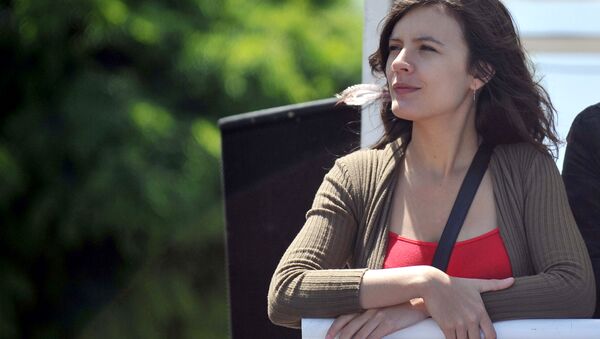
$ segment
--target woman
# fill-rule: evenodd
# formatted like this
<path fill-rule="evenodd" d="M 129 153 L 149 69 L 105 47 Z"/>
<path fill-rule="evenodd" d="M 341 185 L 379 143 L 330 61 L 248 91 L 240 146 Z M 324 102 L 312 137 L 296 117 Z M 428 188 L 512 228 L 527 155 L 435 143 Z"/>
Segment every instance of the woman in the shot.
<path fill-rule="evenodd" d="M 328 337 L 354 338 L 381 337 L 431 316 L 439 325 L 447 338 L 478 338 L 481 330 L 487 339 L 496 337 L 491 321 L 519 318 L 546 318 L 589 317 L 593 311 L 595 290 L 590 261 L 568 205 L 560 176 L 544 141 L 557 143 L 552 120 L 553 108 L 544 90 L 533 81 L 509 13 L 498 0 L 435 0 L 396 2 L 384 22 L 378 50 L 370 58 L 371 70 L 385 76 L 387 82 L 381 97 L 385 134 L 374 149 L 355 152 L 336 161 L 318 191 L 304 226 L 284 255 L 274 274 L 269 291 L 269 315 L 273 323 L 297 328 L 301 317 L 338 317 L 328 332 Z M 461 229 L 447 273 L 429 266 L 431 259 L 426 252 L 438 241 L 463 178 L 481 142 L 495 145 L 491 160 Z"/>

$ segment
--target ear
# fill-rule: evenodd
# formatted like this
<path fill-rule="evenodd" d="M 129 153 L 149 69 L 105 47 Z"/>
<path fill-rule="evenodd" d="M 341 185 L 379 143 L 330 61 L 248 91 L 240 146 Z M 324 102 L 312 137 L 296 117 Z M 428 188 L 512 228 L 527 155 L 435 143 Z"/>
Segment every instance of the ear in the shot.
<path fill-rule="evenodd" d="M 488 63 L 483 61 L 479 61 L 475 67 L 473 78 L 470 88 L 473 90 L 478 90 L 491 80 L 495 76 L 495 71 L 493 67 Z"/>
<path fill-rule="evenodd" d="M 482 80 L 476 77 L 473 77 L 471 81 L 470 88 L 473 91 L 477 91 L 485 85 L 487 83 Z"/>

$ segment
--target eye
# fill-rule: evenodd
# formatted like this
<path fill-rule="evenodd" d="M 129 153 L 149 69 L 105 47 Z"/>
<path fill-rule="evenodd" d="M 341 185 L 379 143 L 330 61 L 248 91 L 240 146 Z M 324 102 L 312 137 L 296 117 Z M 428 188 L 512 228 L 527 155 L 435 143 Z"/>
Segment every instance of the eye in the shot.
<path fill-rule="evenodd" d="M 389 48 L 390 53 L 392 51 L 400 51 L 402 48 L 402 46 L 396 45 L 390 45 Z"/>
<path fill-rule="evenodd" d="M 438 51 L 434 48 L 428 45 L 422 45 L 420 49 L 425 51 L 429 51 L 436 52 Z"/>

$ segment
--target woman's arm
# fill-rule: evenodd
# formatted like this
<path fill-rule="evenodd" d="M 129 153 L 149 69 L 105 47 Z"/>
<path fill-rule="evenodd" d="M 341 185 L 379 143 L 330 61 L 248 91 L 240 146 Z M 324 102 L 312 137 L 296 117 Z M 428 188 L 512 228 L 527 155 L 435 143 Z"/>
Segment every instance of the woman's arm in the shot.
<path fill-rule="evenodd" d="M 359 296 L 360 300 L 360 304 L 363 309 L 369 309 L 397 305 L 422 296 L 432 286 L 434 281 L 444 279 L 444 274 L 438 274 L 434 268 L 430 266 L 413 266 L 407 267 L 372 270 L 365 272 L 361 285 Z"/>
<path fill-rule="evenodd" d="M 486 293 L 482 295 L 487 310 L 493 321 L 520 318 L 587 318 L 593 313 L 595 302 L 595 288 L 590 259 L 569 207 L 563 184 L 555 164 L 549 156 L 535 153 L 532 164 L 526 171 L 524 179 L 524 188 L 523 220 L 531 263 L 536 274 L 531 276 L 517 277 L 512 288 L 505 290 Z"/>
<path fill-rule="evenodd" d="M 479 337 L 480 328 L 486 338 L 495 338 L 495 332 L 480 295 L 483 292 L 508 288 L 513 284 L 514 278 L 497 280 L 453 278 L 430 266 L 415 266 L 409 267 L 373 270 L 368 271 L 364 274 L 360 292 L 361 305 L 368 310 L 362 313 L 357 313 L 340 316 L 333 323 L 327 335 L 332 338 L 339 334 L 340 338 L 369 337 L 379 338 L 411 325 L 430 316 L 436 321 L 446 336 L 451 338 L 458 334 L 460 338 L 467 337 Z M 423 297 L 412 299 L 408 302 L 402 302 L 412 295 L 418 295 Z"/>
<path fill-rule="evenodd" d="M 361 206 L 356 203 L 357 195 L 341 158 L 336 161 L 333 167 L 325 177 L 316 194 L 312 207 L 308 212 L 306 222 L 299 233 L 283 255 L 272 278 L 268 295 L 268 314 L 272 322 L 282 326 L 300 327 L 300 317 L 330 317 L 343 313 L 353 313 L 362 310 L 359 303 L 359 288 L 363 275 L 367 269 L 344 269 L 353 252 Z"/>
<path fill-rule="evenodd" d="M 360 220 L 364 209 L 361 202 L 362 198 L 346 169 L 344 162 L 347 158 L 340 158 L 325 177 L 323 182 L 318 190 L 304 226 L 284 254 L 271 280 L 268 297 L 268 312 L 270 320 L 279 325 L 291 327 L 299 327 L 301 317 L 335 317 L 339 315 L 361 312 L 366 308 L 387 306 L 400 304 L 422 295 L 422 287 L 435 269 L 425 266 L 386 270 L 344 269 L 353 254 Z M 354 173 L 354 179 L 363 173 Z"/>

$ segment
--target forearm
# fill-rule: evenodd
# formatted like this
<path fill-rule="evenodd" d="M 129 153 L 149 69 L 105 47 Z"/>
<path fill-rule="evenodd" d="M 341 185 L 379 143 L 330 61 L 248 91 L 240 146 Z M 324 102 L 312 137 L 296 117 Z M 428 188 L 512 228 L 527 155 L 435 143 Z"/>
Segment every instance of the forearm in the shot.
<path fill-rule="evenodd" d="M 370 270 L 364 273 L 360 287 L 359 298 L 361 307 L 365 309 L 378 308 L 401 304 L 409 301 L 412 299 L 423 297 L 426 293 L 426 289 L 431 285 L 431 281 L 437 276 L 438 270 L 429 266 L 413 266 L 399 268 Z"/>
<path fill-rule="evenodd" d="M 509 289 L 498 291 L 483 293 L 482 298 L 491 320 L 496 321 L 514 319 L 541 318 L 589 318 L 593 312 L 595 301 L 595 293 L 593 280 L 589 276 L 582 280 L 575 277 L 562 277 L 557 274 L 539 274 L 539 275 L 516 278 L 513 286 Z"/>
<path fill-rule="evenodd" d="M 525 266 L 521 258 L 511 258 L 518 264 L 514 286 L 508 290 L 483 294 L 483 299 L 487 310 L 493 320 L 516 318 L 581 318 L 590 316 L 593 309 L 595 297 L 594 279 L 589 256 L 581 235 L 578 230 L 569 206 L 562 180 L 554 162 L 551 157 L 534 153 L 525 173 L 522 189 L 526 192 L 522 207 L 523 225 L 515 225 L 523 228 L 525 234 L 518 236 L 508 236 L 505 241 L 509 245 L 519 244 L 529 255 Z"/>
<path fill-rule="evenodd" d="M 276 273 L 271 283 L 268 296 L 268 313 L 271 320 L 277 324 L 290 327 L 300 327 L 300 318 L 328 318 L 340 315 L 362 311 L 359 301 L 360 282 L 366 269 L 341 269 L 337 270 L 310 270 L 302 272 L 287 272 L 283 270 Z"/>
<path fill-rule="evenodd" d="M 273 322 L 284 326 L 297 327 L 301 317 L 334 317 L 342 314 L 355 313 L 365 309 L 393 306 L 412 301 L 414 306 L 422 307 L 421 303 L 414 299 L 419 298 L 426 293 L 427 286 L 432 286 L 432 281 L 441 271 L 429 266 L 420 266 L 386 269 L 364 270 L 360 269 L 322 270 L 310 270 L 300 272 L 294 269 L 287 270 L 285 264 L 277 270 L 272 281 L 269 292 L 269 316 Z"/>

